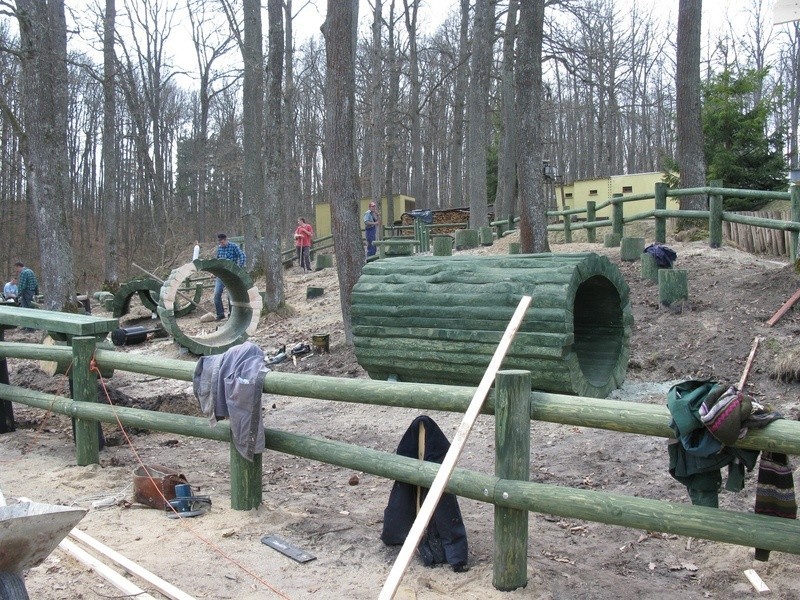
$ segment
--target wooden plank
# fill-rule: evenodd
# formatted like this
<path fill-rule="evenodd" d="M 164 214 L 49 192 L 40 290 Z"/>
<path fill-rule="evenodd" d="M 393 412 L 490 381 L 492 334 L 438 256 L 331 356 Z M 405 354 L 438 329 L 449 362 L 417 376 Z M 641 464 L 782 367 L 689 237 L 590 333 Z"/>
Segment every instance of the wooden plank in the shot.
<path fill-rule="evenodd" d="M 73 336 L 92 335 L 111 332 L 119 326 L 119 319 L 113 319 L 94 317 L 90 315 L 80 315 L 72 313 L 60 312 L 9 306 L 0 306 L 0 322 L 4 324 L 22 327 L 28 327 L 60 333 Z"/>
<path fill-rule="evenodd" d="M 752 569 L 744 570 L 744 574 L 756 591 L 760 593 L 769 592 L 770 590 L 769 588 L 756 572 Z"/>
<path fill-rule="evenodd" d="M 394 595 L 438 503 L 465 445 L 467 438 L 479 415 L 484 401 L 516 332 L 524 317 L 532 298 L 528 296 L 523 296 L 504 334 L 474 395 L 458 429 L 455 434 L 452 443 L 432 484 L 421 509 L 410 530 L 379 596 L 383 600 L 390 600 Z"/>
<path fill-rule="evenodd" d="M 792 296 L 792 297 L 784 303 L 780 309 L 767 321 L 767 325 L 771 327 L 800 299 L 800 288 Z"/>
<path fill-rule="evenodd" d="M 80 530 L 74 528 L 70 531 L 69 536 L 79 541 L 118 564 L 124 569 L 131 574 L 139 577 L 157 588 L 157 590 L 173 600 L 195 600 L 192 596 L 184 592 L 151 572 L 140 565 L 134 562 Z"/>
<path fill-rule="evenodd" d="M 151 595 L 146 593 L 140 588 L 120 574 L 109 567 L 69 540 L 65 539 L 59 543 L 59 548 L 80 562 L 94 571 L 118 589 L 127 595 L 142 600 L 157 600 Z"/>

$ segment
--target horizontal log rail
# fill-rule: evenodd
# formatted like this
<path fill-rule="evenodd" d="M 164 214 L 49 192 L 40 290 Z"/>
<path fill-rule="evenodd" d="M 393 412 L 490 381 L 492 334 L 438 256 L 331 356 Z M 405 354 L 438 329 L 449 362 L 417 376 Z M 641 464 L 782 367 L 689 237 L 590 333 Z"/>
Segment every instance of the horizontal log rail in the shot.
<path fill-rule="evenodd" d="M 447 483 L 445 491 L 507 509 L 542 513 L 577 519 L 800 554 L 800 522 L 775 517 L 567 487 L 499 477 L 457 468 Z M 224 420 L 211 427 L 205 418 L 110 406 L 93 401 L 75 400 L 0 383 L 0 399 L 67 415 L 95 428 L 98 421 L 124 425 L 225 442 L 231 444 L 231 508 L 247 511 L 261 504 L 262 454 L 250 463 L 239 456 L 231 442 L 229 423 Z M 272 372 L 265 377 L 263 389 L 266 393 L 344 402 L 464 413 L 474 393 L 473 387 L 335 378 L 335 377 Z M 517 401 L 528 402 L 531 420 L 667 438 L 671 437 L 670 414 L 666 406 L 526 391 L 516 391 Z M 267 428 L 265 432 L 265 448 L 428 488 L 432 484 L 440 465 L 332 440 Z M 59 361 L 75 358 L 73 370 L 89 368 L 86 350 L 91 348 L 97 365 L 106 370 L 122 370 L 191 382 L 195 367 L 194 361 L 154 358 L 94 347 L 94 337 L 73 338 L 73 347 L 0 342 L 0 361 L 8 358 Z M 800 454 L 800 422 L 781 419 L 760 430 L 752 430 L 736 447 Z M 493 416 L 512 391 L 499 389 L 490 393 L 482 412 Z M 509 572 L 503 572 L 494 579 L 508 580 Z"/>

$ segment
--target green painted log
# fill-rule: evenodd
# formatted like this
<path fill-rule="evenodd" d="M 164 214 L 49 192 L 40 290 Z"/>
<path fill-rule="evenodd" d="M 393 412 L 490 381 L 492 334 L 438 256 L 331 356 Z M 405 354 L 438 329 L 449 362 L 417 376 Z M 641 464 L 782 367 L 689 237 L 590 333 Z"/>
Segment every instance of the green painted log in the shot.
<path fill-rule="evenodd" d="M 86 336 L 72 337 L 72 351 L 74 360 L 71 375 L 73 383 L 73 399 L 78 402 L 97 403 L 97 374 L 89 368 L 95 349 L 95 337 Z M 78 418 L 75 422 L 75 432 L 76 458 L 78 466 L 83 466 L 99 463 L 99 429 L 97 421 Z"/>
<path fill-rule="evenodd" d="M 529 408 L 530 372 L 503 370 L 497 373 L 495 382 L 496 396 L 495 439 L 496 456 L 495 476 L 502 479 L 530 481 L 530 423 Z M 494 537 L 493 586 L 502 591 L 510 591 L 527 586 L 528 511 L 496 506 L 494 510 Z"/>
<path fill-rule="evenodd" d="M 479 233 L 480 245 L 485 246 L 493 246 L 494 236 L 491 226 L 483 226 L 479 229 Z"/>
<path fill-rule="evenodd" d="M 479 231 L 472 229 L 460 229 L 455 231 L 455 249 L 459 251 L 478 247 L 480 244 Z"/>
<path fill-rule="evenodd" d="M 513 242 L 509 243 L 509 254 L 514 255 L 520 254 L 521 250 L 521 243 L 517 242 Z"/>
<path fill-rule="evenodd" d="M 533 302 L 503 364 L 505 368 L 531 371 L 533 389 L 603 398 L 623 382 L 630 352 L 629 339 L 633 321 L 628 287 L 617 267 L 606 258 L 592 253 L 560 255 L 554 254 L 489 256 L 416 257 L 366 265 L 352 295 L 352 315 L 356 358 L 373 379 L 384 379 L 394 374 L 404 381 L 469 385 L 479 382 L 521 296 L 532 295 Z"/>
<path fill-rule="evenodd" d="M 668 307 L 680 301 L 688 301 L 688 274 L 686 270 L 676 269 L 662 269 L 658 271 L 659 293 L 659 302 L 661 306 Z"/>
<path fill-rule="evenodd" d="M 433 240 L 433 256 L 452 256 L 453 238 L 448 235 L 436 235 L 432 236 Z"/>
<path fill-rule="evenodd" d="M 645 239 L 640 237 L 626 237 L 621 239 L 621 252 L 620 256 L 622 261 L 632 262 L 640 259 L 641 255 L 644 251 L 645 245 Z"/>
<path fill-rule="evenodd" d="M 619 247 L 621 242 L 622 236 L 617 233 L 608 233 L 604 235 L 604 247 L 609 248 Z"/>
<path fill-rule="evenodd" d="M 643 252 L 640 257 L 641 265 L 641 280 L 648 280 L 654 282 L 658 282 L 658 273 L 659 269 L 654 256 L 647 252 Z"/>
<path fill-rule="evenodd" d="M 325 268 L 333 267 L 333 262 L 334 254 L 317 254 L 315 258 L 315 271 L 319 271 Z"/>
<path fill-rule="evenodd" d="M 179 318 L 187 315 L 194 311 L 198 306 L 202 297 L 204 287 L 202 283 L 197 283 L 194 288 L 194 295 L 190 302 L 186 301 L 178 295 L 176 297 L 174 313 L 175 317 Z M 187 292 L 184 290 L 180 290 L 183 295 Z M 178 305 L 183 304 L 183 307 Z"/>
<path fill-rule="evenodd" d="M 165 330 L 174 338 L 177 343 L 196 355 L 208 355 L 222 353 L 233 346 L 240 344 L 255 333 L 263 305 L 263 300 L 248 273 L 230 260 L 218 259 L 192 261 L 174 270 L 164 282 L 159 299 L 158 313 Z M 206 271 L 222 280 L 231 299 L 231 315 L 213 331 L 198 336 L 188 336 L 177 326 L 175 308 L 179 288 L 186 279 L 193 275 L 198 271 Z"/>
<path fill-rule="evenodd" d="M 137 295 L 142 303 L 149 311 L 154 312 L 157 310 L 158 298 L 161 288 L 161 283 L 150 277 L 141 277 L 132 280 L 122 285 L 114 295 L 113 310 L 113 317 L 119 318 L 127 314 L 130 308 L 130 302 L 133 296 Z M 155 294 L 155 300 L 152 299 Z"/>

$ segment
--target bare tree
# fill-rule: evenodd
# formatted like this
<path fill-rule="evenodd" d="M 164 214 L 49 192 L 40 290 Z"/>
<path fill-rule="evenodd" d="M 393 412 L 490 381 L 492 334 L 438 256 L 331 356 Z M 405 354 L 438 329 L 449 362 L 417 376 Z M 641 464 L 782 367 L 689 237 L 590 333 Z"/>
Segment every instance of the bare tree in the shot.
<path fill-rule="evenodd" d="M 77 311 L 79 306 L 75 299 L 74 262 L 70 240 L 71 229 L 66 210 L 71 201 L 67 147 L 67 113 L 68 107 L 66 25 L 63 0 L 17 0 L 15 15 L 18 21 L 20 46 L 17 54 L 21 61 L 22 97 L 25 111 L 22 117 L 11 112 L 9 103 L 2 97 L 0 108 L 11 123 L 20 141 L 20 152 L 23 156 L 29 197 L 33 205 L 40 242 L 41 287 L 45 294 L 45 307 L 50 310 Z M 21 256 L 23 262 L 34 263 Z M 2 8 L 12 8 L 5 3 Z"/>
<path fill-rule="evenodd" d="M 501 129 L 500 146 L 498 160 L 498 186 L 494 210 L 496 218 L 500 219 L 512 214 L 517 214 L 516 199 L 516 133 L 517 127 L 514 70 L 514 59 L 517 23 L 518 0 L 509 0 L 503 43 L 503 49 L 500 86 L 501 90 Z"/>
<path fill-rule="evenodd" d="M 411 172 L 410 193 L 417 199 L 417 205 L 423 207 L 427 206 L 427 199 L 424 198 L 422 160 L 422 141 L 420 127 L 420 88 L 418 40 L 417 24 L 420 0 L 403 0 L 406 29 L 408 36 L 409 83 L 410 89 L 409 104 L 411 155 Z"/>
<path fill-rule="evenodd" d="M 471 76 L 467 99 L 467 162 L 469 174 L 468 186 L 470 213 L 469 223 L 471 229 L 477 229 L 488 224 L 486 161 L 487 155 L 487 118 L 494 37 L 495 15 L 495 0 L 476 0 L 473 30 L 471 65 Z"/>
<path fill-rule="evenodd" d="M 700 73 L 702 0 L 679 0 L 679 8 L 677 36 L 676 97 L 677 160 L 679 164 L 681 188 L 701 187 L 705 185 L 706 173 L 703 148 L 704 142 L 701 115 L 701 86 Z M 680 207 L 687 210 L 702 210 L 706 208 L 704 195 L 681 196 Z M 680 219 L 677 225 L 678 230 L 691 226 L 691 220 Z"/>
<path fill-rule="evenodd" d="M 103 55 L 104 59 L 103 98 L 103 123 L 102 144 L 103 166 L 103 186 L 102 190 L 105 228 L 105 280 L 104 287 L 115 292 L 119 283 L 117 237 L 118 205 L 116 189 L 117 185 L 118 153 L 116 134 L 116 69 L 115 38 L 116 0 L 106 0 L 103 31 Z"/>
<path fill-rule="evenodd" d="M 370 152 L 370 180 L 372 200 L 381 207 L 381 191 L 383 183 L 382 160 L 384 141 L 382 102 L 382 47 L 381 43 L 382 19 L 382 0 L 375 0 L 373 13 L 372 32 L 370 97 L 370 109 L 369 120 L 371 145 Z M 387 198 L 391 199 L 392 190 L 386 190 Z M 388 223 L 392 222 L 393 215 L 390 215 Z M 379 227 L 378 240 L 382 236 Z"/>
<path fill-rule="evenodd" d="M 355 59 L 358 6 L 358 0 L 328 0 L 326 19 L 322 27 L 326 48 L 325 143 L 324 148 L 324 194 L 331 207 L 331 218 L 346 342 L 351 345 L 353 338 L 351 314 L 352 290 L 360 275 L 365 259 L 361 242 L 360 221 L 355 169 L 354 111 L 355 93 Z"/>
<path fill-rule="evenodd" d="M 543 191 L 542 160 L 543 156 L 541 127 L 540 123 L 542 87 L 542 41 L 545 0 L 531 0 L 521 3 L 518 36 L 518 51 L 515 64 L 519 130 L 518 135 L 518 170 L 520 209 L 520 234 L 521 250 L 525 253 L 549 251 L 546 213 L 547 209 Z"/>
<path fill-rule="evenodd" d="M 274 311 L 285 303 L 280 238 L 281 226 L 280 211 L 282 192 L 286 189 L 282 184 L 283 158 L 282 83 L 283 79 L 284 43 L 283 14 L 282 0 L 268 0 L 269 49 L 268 58 L 267 129 L 270 133 L 266 138 L 266 170 L 264 220 L 263 262 L 265 270 L 265 302 L 267 310 Z"/>
<path fill-rule="evenodd" d="M 459 207 L 464 205 L 464 173 L 463 154 L 464 132 L 464 114 L 467 85 L 469 77 L 469 64 L 468 60 L 470 52 L 469 23 L 469 0 L 460 0 L 460 18 L 458 56 L 455 78 L 454 101 L 452 123 L 452 135 L 450 169 L 450 207 Z"/>

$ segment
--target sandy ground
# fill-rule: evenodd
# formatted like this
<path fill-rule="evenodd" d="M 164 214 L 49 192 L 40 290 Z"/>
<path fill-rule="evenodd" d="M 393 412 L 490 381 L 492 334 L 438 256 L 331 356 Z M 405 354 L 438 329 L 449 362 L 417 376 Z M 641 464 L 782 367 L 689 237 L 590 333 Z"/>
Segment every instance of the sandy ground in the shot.
<path fill-rule="evenodd" d="M 15 404 L 18 431 L 0 437 L 0 486 L 10 503 L 19 497 L 89 509 L 79 528 L 196 598 L 376 598 L 400 548 L 384 546 L 379 537 L 391 482 L 370 475 L 273 452 L 264 454 L 263 506 L 247 512 L 230 510 L 229 451 L 225 444 L 145 431 L 129 430 L 131 446 L 116 426 L 103 428 L 112 445 L 101 452 L 101 465 L 77 467 L 69 419 Z M 757 594 L 742 572 L 753 567 L 770 588 L 772 598 L 800 598 L 800 557 L 774 552 L 768 562 L 756 562 L 750 548 L 539 514 L 529 515 L 528 587 L 504 594 L 492 588 L 493 508 L 487 504 L 460 498 L 470 546 L 469 571 L 455 574 L 447 565 L 427 569 L 415 557 L 401 584 L 397 598 L 535 598 L 539 599 L 750 598 Z M 659 308 L 657 285 L 641 281 L 638 263 L 621 263 L 618 250 L 582 243 L 552 246 L 556 252 L 595 251 L 617 263 L 630 286 L 635 325 L 631 340 L 632 353 L 625 385 L 610 397 L 644 403 L 665 405 L 667 388 L 677 380 L 704 377 L 732 383 L 738 380 L 756 334 L 763 336 L 747 389 L 794 420 L 800 415 L 799 385 L 773 377 L 796 346 L 800 310 L 792 310 L 770 329 L 764 323 L 800 286 L 800 278 L 787 263 L 753 256 L 728 247 L 713 251 L 703 242 L 671 242 L 678 255 L 677 267 L 689 271 L 690 302 L 680 313 Z M 531 481 L 688 503 L 686 489 L 668 476 L 666 442 L 660 439 L 545 423 L 531 423 Z M 331 269 L 304 275 L 295 268 L 286 271 L 287 300 L 292 310 L 266 319 L 253 339 L 268 355 L 278 348 L 309 340 L 312 334 L 330 333 L 331 353 L 276 365 L 274 370 L 357 378 L 366 376 L 344 344 L 335 272 Z M 391 452 L 418 411 L 264 395 L 264 420 L 268 427 L 343 441 Z M 197 493 L 212 497 L 211 511 L 194 519 L 168 519 L 163 512 L 133 503 L 132 472 L 139 462 L 167 464 L 183 472 Z M 44 600 L 118 597 L 123 594 L 59 549 L 25 575 L 30 597 Z M 165 411 L 200 414 L 189 383 L 119 372 L 105 383 L 115 403 Z M 458 466 L 493 474 L 494 426 L 490 417 L 479 417 Z M 47 377 L 33 361 L 9 360 L 13 382 L 66 396 L 68 386 L 62 377 Z M 310 562 L 298 563 L 260 543 L 265 534 L 276 534 L 315 556 Z M 119 351 L 193 360 L 168 340 L 155 340 Z M 721 508 L 752 512 L 755 492 L 755 471 L 740 494 L 722 493 Z M 428 412 L 451 439 L 462 415 Z M 149 322 L 149 314 L 135 302 L 122 326 Z M 324 296 L 307 301 L 304 292 L 309 285 L 325 288 Z M 508 238 L 475 252 L 507 252 Z M 34 341 L 35 335 L 10 330 L 5 339 Z M 186 329 L 205 327 L 194 314 L 186 318 Z M 150 584 L 136 582 L 155 597 L 162 597 Z"/>

